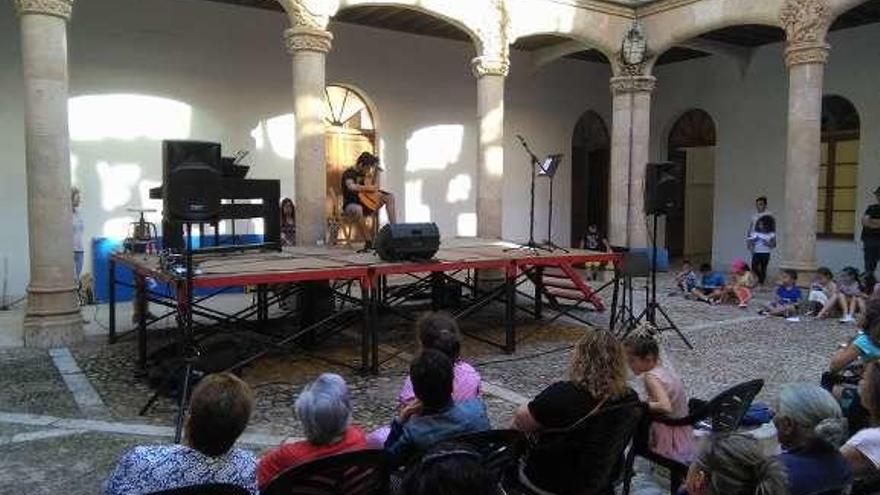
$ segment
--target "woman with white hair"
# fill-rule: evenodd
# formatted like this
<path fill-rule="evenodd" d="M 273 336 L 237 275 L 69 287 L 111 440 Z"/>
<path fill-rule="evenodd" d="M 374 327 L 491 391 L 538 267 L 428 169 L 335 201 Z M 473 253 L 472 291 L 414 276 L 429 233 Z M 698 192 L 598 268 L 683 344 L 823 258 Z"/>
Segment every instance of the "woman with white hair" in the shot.
<path fill-rule="evenodd" d="M 687 495 L 788 495 L 784 468 L 778 460 L 764 455 L 755 439 L 739 434 L 722 434 L 711 438 L 707 444 L 702 448 L 690 466 L 685 485 Z"/>
<path fill-rule="evenodd" d="M 779 458 L 786 469 L 790 495 L 805 495 L 825 492 L 848 487 L 852 481 L 852 476 L 846 461 L 837 449 L 846 439 L 847 427 L 837 400 L 827 391 L 818 385 L 804 384 L 787 384 L 782 387 L 779 397 L 778 411 L 774 421 L 783 451 Z"/>
<path fill-rule="evenodd" d="M 359 427 L 351 425 L 351 407 L 347 385 L 342 377 L 336 374 L 324 373 L 313 382 L 305 386 L 294 405 L 295 413 L 302 425 L 306 440 L 284 443 L 266 454 L 260 459 L 257 472 L 257 480 L 260 489 L 264 489 L 275 477 L 290 468 L 323 457 L 366 448 L 365 434 Z"/>

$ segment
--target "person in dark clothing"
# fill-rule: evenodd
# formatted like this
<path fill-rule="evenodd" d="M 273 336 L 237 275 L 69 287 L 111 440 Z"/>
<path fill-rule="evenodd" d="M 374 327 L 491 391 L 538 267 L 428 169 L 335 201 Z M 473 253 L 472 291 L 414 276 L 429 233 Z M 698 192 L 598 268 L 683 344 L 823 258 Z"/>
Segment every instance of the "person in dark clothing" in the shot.
<path fill-rule="evenodd" d="M 570 366 L 569 379 L 551 384 L 529 403 L 519 407 L 515 413 L 512 427 L 523 432 L 540 434 L 543 430 L 567 428 L 607 408 L 627 405 L 638 406 L 638 396 L 627 384 L 627 363 L 623 347 L 619 340 L 607 331 L 593 330 L 587 332 L 575 346 Z M 539 440 L 527 457 L 520 474 L 520 480 L 528 486 L 533 486 L 543 491 L 559 494 L 593 493 L 597 491 L 604 493 L 622 452 L 612 452 L 610 447 L 604 451 L 578 452 L 568 443 Z M 608 424 L 606 428 L 615 428 L 616 424 Z"/>
<path fill-rule="evenodd" d="M 876 202 L 868 207 L 863 215 L 861 223 L 863 227 L 861 235 L 861 239 L 863 243 L 864 255 L 865 272 L 873 274 L 880 259 L 880 186 L 874 190 L 874 193 Z"/>
<path fill-rule="evenodd" d="M 371 175 L 375 181 L 377 170 L 381 170 L 378 157 L 368 152 L 363 152 L 358 158 L 355 165 L 345 170 L 342 175 L 341 186 L 343 197 L 343 210 L 347 215 L 351 215 L 358 219 L 360 226 L 365 238 L 369 239 L 367 230 L 364 224 L 365 218 L 371 216 L 382 207 L 386 208 L 389 223 L 395 224 L 397 220 L 394 194 L 380 189 L 377 183 L 366 183 L 366 178 Z M 374 203 L 368 205 L 364 203 L 363 199 L 360 195 L 365 193 L 373 195 Z"/>

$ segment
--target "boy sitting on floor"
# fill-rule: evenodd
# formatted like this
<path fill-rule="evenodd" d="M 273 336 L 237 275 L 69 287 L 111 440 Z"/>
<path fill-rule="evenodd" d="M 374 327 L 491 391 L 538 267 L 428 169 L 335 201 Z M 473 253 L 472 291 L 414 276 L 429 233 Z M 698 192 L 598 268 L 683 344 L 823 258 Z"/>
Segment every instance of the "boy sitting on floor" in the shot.
<path fill-rule="evenodd" d="M 712 304 L 717 304 L 724 293 L 725 279 L 723 275 L 712 270 L 711 265 L 707 263 L 703 263 L 700 267 L 700 274 L 701 276 L 697 285 L 691 292 L 694 297 L 698 300 Z"/>
<path fill-rule="evenodd" d="M 797 277 L 797 273 L 795 270 L 787 269 L 782 271 L 779 284 L 776 291 L 776 300 L 763 308 L 759 313 L 774 316 L 790 317 L 796 314 L 798 304 L 801 298 L 801 289 L 796 285 Z"/>

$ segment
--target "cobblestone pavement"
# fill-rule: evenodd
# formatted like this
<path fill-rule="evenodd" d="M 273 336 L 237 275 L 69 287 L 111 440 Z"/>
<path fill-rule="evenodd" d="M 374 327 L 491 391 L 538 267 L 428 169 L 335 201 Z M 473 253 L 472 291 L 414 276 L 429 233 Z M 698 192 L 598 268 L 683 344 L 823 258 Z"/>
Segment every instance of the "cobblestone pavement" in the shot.
<path fill-rule="evenodd" d="M 135 372 L 136 346 L 130 339 L 108 347 L 104 338 L 95 337 L 70 350 L 80 370 L 109 410 L 109 417 L 87 417 L 47 351 L 28 349 L 0 349 L 0 493 L 95 493 L 121 453 L 138 443 L 168 441 L 176 412 L 175 403 L 162 396 L 144 417 L 137 414 L 153 391 Z M 665 358 L 683 377 L 690 397 L 708 397 L 737 382 L 759 377 L 768 381 L 761 397 L 772 402 L 781 384 L 793 381 L 817 382 L 837 344 L 853 336 L 854 327 L 831 321 L 792 322 L 757 316 L 757 302 L 749 310 L 710 305 L 660 294 L 661 304 L 696 348 L 689 351 L 672 331 L 661 335 Z M 293 399 L 304 383 L 323 371 L 340 372 L 350 384 L 354 407 L 354 421 L 369 430 L 387 423 L 396 408 L 396 396 L 407 368 L 407 354 L 415 350 L 407 323 L 398 323 L 382 333 L 382 369 L 379 376 L 363 376 L 332 361 L 356 364 L 361 353 L 355 333 L 341 333 L 305 352 L 269 356 L 244 369 L 243 377 L 256 389 L 257 405 L 245 445 L 258 453 L 287 437 L 301 436 L 301 429 L 290 413 Z M 493 426 L 506 427 L 517 404 L 541 391 L 548 384 L 566 375 L 570 346 L 585 329 L 577 323 L 561 320 L 549 325 L 521 321 L 518 327 L 518 351 L 512 356 L 475 339 L 466 338 L 462 355 L 476 366 L 484 378 L 484 394 Z M 499 326 L 503 308 L 498 308 L 465 321 L 464 331 L 500 342 L 504 334 Z M 641 466 L 634 493 L 645 494 L 666 493 Z M 581 313 L 582 317 L 601 326 L 608 324 L 607 313 Z"/>

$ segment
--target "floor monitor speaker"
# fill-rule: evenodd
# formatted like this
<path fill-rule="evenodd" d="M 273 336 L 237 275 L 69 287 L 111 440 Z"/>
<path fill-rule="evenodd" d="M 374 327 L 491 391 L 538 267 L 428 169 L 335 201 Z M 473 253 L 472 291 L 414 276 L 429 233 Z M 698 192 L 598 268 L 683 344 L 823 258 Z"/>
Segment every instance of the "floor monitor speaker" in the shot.
<path fill-rule="evenodd" d="M 404 223 L 400 224 L 386 224 L 379 232 L 376 238 L 374 246 L 380 258 L 386 261 L 404 261 L 429 260 L 436 254 L 440 245 L 440 236 L 439 229 L 435 223 Z"/>

